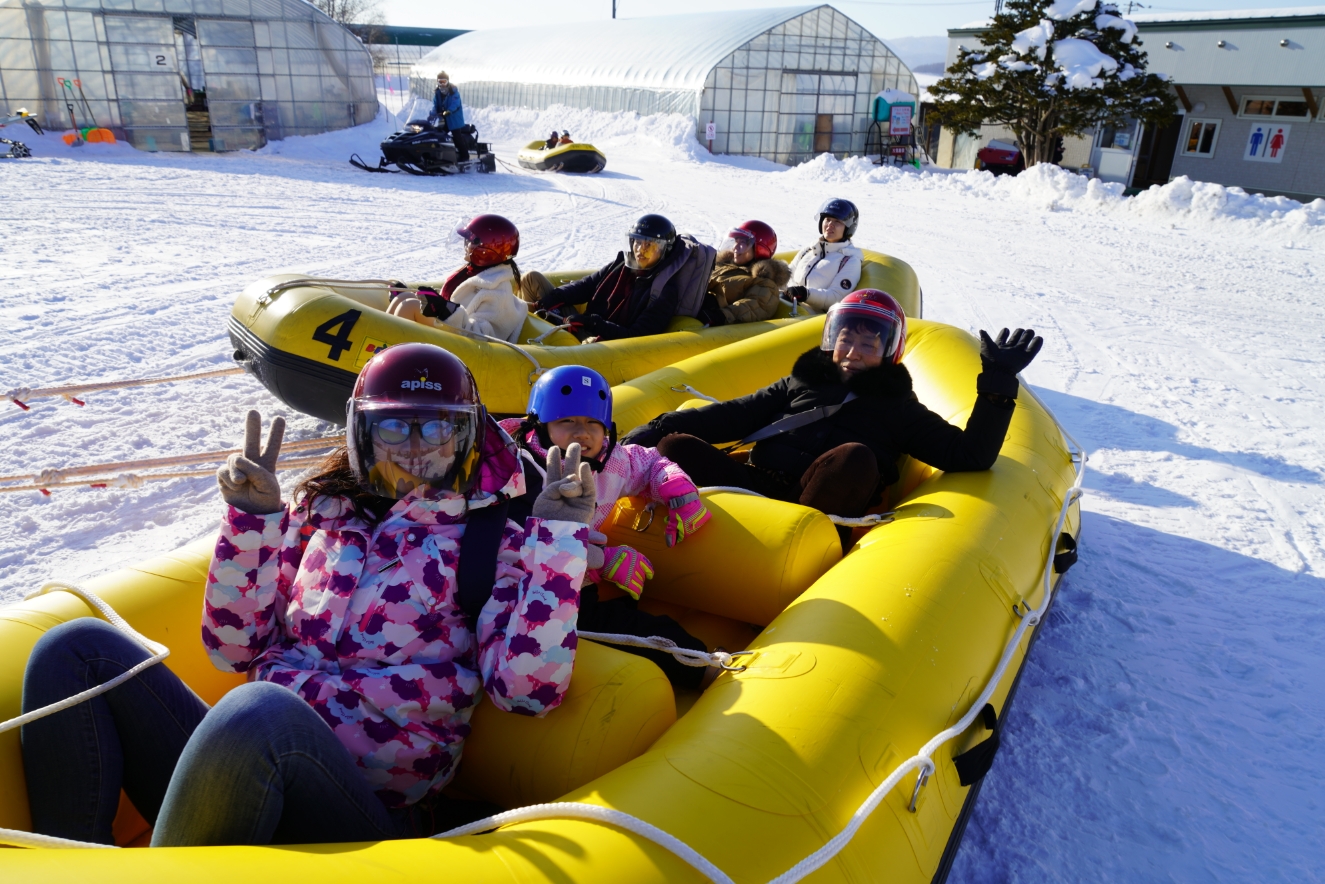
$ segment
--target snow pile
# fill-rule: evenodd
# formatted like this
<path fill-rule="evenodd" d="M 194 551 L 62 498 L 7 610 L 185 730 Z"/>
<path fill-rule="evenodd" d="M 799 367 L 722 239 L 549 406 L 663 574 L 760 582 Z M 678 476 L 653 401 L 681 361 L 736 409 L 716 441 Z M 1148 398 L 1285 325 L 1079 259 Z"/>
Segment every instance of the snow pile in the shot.
<path fill-rule="evenodd" d="M 490 107 L 467 110 L 467 114 L 477 127 L 483 140 L 524 144 L 545 139 L 551 131 L 569 131 L 573 139 L 600 147 L 649 147 L 675 160 L 697 160 L 709 155 L 695 140 L 695 119 L 678 114 L 662 114 L 642 116 L 632 111 L 606 112 L 555 105 L 542 110 L 520 108 Z"/>
<path fill-rule="evenodd" d="M 1103 88 L 1104 83 L 1101 73 L 1112 73 L 1118 69 L 1118 61 L 1102 52 L 1088 40 L 1072 38 L 1055 41 L 1053 48 L 1055 59 L 1059 64 L 1063 84 L 1070 89 L 1093 89 Z M 1046 83 L 1052 78 L 1057 79 L 1058 74 L 1046 78 Z"/>
<path fill-rule="evenodd" d="M 1153 186 L 1135 197 L 1125 197 L 1123 184 L 1102 182 L 1050 164 L 1037 165 L 1017 176 L 996 176 L 984 171 L 953 171 L 929 167 L 920 172 L 905 166 L 876 166 L 867 158 L 854 157 L 843 160 L 825 154 L 783 173 L 789 180 L 821 182 L 836 185 L 880 184 L 913 190 L 956 191 L 996 201 L 1011 199 L 1056 211 L 1125 215 L 1150 222 L 1245 226 L 1258 233 L 1304 235 L 1325 241 L 1325 200 L 1318 199 L 1306 205 L 1288 198 L 1249 194 L 1240 188 L 1190 180 L 1185 175 L 1163 186 Z"/>

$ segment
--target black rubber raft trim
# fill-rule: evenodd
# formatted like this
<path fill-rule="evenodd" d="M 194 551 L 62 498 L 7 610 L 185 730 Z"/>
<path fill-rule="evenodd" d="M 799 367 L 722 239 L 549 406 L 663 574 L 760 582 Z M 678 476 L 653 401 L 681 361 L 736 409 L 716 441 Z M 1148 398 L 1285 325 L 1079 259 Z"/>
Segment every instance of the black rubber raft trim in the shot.
<path fill-rule="evenodd" d="M 986 778 L 983 776 L 970 787 L 935 874 L 932 879 L 932 884 L 945 884 L 960 847 L 966 826 L 977 801 L 981 787 Z M 997 714 L 999 725 L 1005 724 L 1023 674 L 1036 644 L 1048 621 L 1049 613 L 1057 602 L 1059 591 L 1064 587 L 1061 579 L 1052 597 L 1049 607 L 1037 628 L 1031 633 L 1031 639 L 1021 665 L 1017 672 L 1002 709 Z"/>
<path fill-rule="evenodd" d="M 260 339 L 235 318 L 231 317 L 228 324 L 229 336 L 235 351 L 235 359 L 260 381 L 276 398 L 297 411 L 340 425 L 345 423 L 346 406 L 358 373 L 326 365 L 317 361 L 275 348 Z"/>

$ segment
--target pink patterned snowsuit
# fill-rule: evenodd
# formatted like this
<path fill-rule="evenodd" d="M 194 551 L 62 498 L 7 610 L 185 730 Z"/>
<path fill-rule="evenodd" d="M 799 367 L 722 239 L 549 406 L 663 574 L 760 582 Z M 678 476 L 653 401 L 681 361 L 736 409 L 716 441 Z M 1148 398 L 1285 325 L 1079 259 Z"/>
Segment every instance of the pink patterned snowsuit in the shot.
<path fill-rule="evenodd" d="M 416 492 L 397 502 L 375 527 L 355 517 L 344 498 L 320 498 L 311 511 L 302 505 L 268 515 L 249 515 L 228 506 L 208 578 L 202 622 L 202 638 L 216 667 L 287 687 L 306 700 L 337 734 L 387 807 L 406 806 L 443 787 L 454 775 L 473 710 L 484 691 L 502 710 L 540 716 L 560 703 L 570 681 L 576 650 L 579 591 L 586 569 L 587 525 L 530 518 L 523 527 L 508 521 L 500 549 L 493 592 L 477 619 L 477 641 L 456 601 L 456 570 L 467 502 L 457 494 Z M 524 493 L 523 473 L 508 454 L 499 481 L 482 484 L 508 497 Z M 478 492 L 467 505 L 477 508 L 498 502 L 496 494 Z"/>

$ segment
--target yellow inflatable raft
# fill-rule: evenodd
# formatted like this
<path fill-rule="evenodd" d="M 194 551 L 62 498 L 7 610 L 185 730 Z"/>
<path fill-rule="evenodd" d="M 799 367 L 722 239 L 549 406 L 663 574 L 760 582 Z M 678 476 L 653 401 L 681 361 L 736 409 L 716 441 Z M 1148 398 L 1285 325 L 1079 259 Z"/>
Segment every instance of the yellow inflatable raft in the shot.
<path fill-rule="evenodd" d="M 445 347 L 465 361 L 475 375 L 489 410 L 501 414 L 522 414 L 526 406 L 529 388 L 538 370 L 565 364 L 580 364 L 595 368 L 614 385 L 698 354 L 796 322 L 785 303 L 777 320 L 704 328 L 695 318 L 676 317 L 668 334 L 588 344 L 532 315 L 514 344 L 466 335 L 447 327 L 433 328 L 385 313 L 389 300 L 387 282 L 340 282 L 280 274 L 254 282 L 241 293 L 233 306 L 228 327 L 235 357 L 279 399 L 295 409 L 338 424 L 344 421 L 345 404 L 359 370 L 376 349 L 404 341 L 428 341 Z M 902 260 L 866 250 L 860 287 L 880 288 L 894 295 L 912 318 L 921 316 L 922 295 L 914 270 Z M 548 274 L 555 285 L 586 275 L 586 271 Z"/>
<path fill-rule="evenodd" d="M 571 143 L 548 148 L 545 140 L 532 141 L 519 151 L 516 159 L 523 168 L 538 171 L 581 173 L 599 173 L 605 167 L 606 161 L 604 154 L 592 145 L 587 143 Z"/>
<path fill-rule="evenodd" d="M 662 542 L 663 517 L 649 519 L 629 500 L 615 512 L 608 533 L 647 552 L 658 572 L 645 591 L 647 608 L 673 614 L 704 640 L 747 652 L 702 695 L 675 695 L 653 663 L 589 641 L 582 642 L 567 702 L 542 719 L 519 718 L 480 704 L 454 790 L 513 808 L 560 800 L 485 835 L 358 844 L 129 850 L 11 850 L 0 853 L 0 873 L 14 881 L 209 882 L 229 884 L 249 877 L 356 882 L 425 879 L 494 882 L 666 882 L 711 880 L 851 882 L 929 882 L 945 874 L 976 790 L 962 784 L 953 758 L 989 737 L 981 711 L 987 702 L 1001 719 L 1057 578 L 1051 563 L 1078 530 L 1080 474 L 1059 427 L 1024 389 L 998 462 L 987 472 L 946 475 L 909 463 L 890 495 L 896 519 L 868 530 L 845 557 L 827 516 L 799 506 L 726 492 L 705 492 L 713 523 L 672 550 Z M 210 702 L 239 681 L 210 667 L 197 636 L 200 603 L 211 544 L 209 537 L 173 554 L 87 583 L 144 634 L 173 648 L 167 664 Z M 787 372 L 798 353 L 818 342 L 822 320 L 810 320 L 700 355 L 616 388 L 616 417 L 624 430 L 683 402 L 682 383 L 721 399 L 747 392 Z M 962 330 L 915 319 L 905 358 L 921 400 L 952 422 L 964 422 L 974 398 L 979 345 Z M 0 721 L 18 714 L 23 665 L 38 636 L 59 622 L 91 613 L 79 598 L 58 591 L 0 609 Z M 0 826 L 24 830 L 28 820 L 17 732 L 0 733 Z M 126 803 L 116 824 L 121 844 L 145 843 L 145 826 Z"/>

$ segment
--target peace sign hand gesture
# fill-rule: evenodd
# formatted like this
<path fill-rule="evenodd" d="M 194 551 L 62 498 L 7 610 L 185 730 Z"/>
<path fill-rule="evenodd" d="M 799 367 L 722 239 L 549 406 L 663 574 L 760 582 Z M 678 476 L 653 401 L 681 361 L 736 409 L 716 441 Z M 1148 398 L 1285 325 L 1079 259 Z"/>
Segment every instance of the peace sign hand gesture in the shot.
<path fill-rule="evenodd" d="M 232 454 L 216 474 L 221 494 L 226 503 L 248 514 L 261 515 L 278 512 L 283 508 L 280 489 L 275 470 L 285 428 L 285 420 L 279 416 L 273 419 L 265 451 L 259 452 L 261 433 L 261 417 L 257 410 L 249 410 L 246 420 L 244 454 Z"/>
<path fill-rule="evenodd" d="M 532 515 L 542 519 L 567 521 L 591 524 L 596 504 L 596 481 L 588 461 L 581 462 L 581 446 L 577 443 L 570 443 L 563 463 L 560 449 L 555 446 L 550 447 L 547 459 L 547 471 L 543 490 L 533 504 Z"/>

